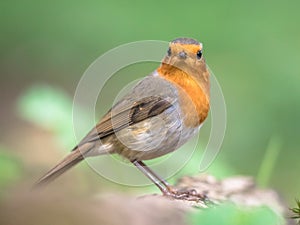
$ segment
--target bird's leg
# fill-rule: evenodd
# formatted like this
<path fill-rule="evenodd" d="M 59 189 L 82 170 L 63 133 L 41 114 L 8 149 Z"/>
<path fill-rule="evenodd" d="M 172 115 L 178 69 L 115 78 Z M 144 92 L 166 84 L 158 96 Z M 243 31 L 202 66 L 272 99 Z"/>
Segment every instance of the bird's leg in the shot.
<path fill-rule="evenodd" d="M 168 195 L 169 191 L 170 193 L 171 188 L 169 184 L 156 174 L 148 167 L 141 161 L 133 160 L 132 163 L 146 176 L 159 188 L 164 195 Z"/>
<path fill-rule="evenodd" d="M 199 194 L 194 190 L 186 191 L 177 191 L 164 180 L 148 167 L 141 161 L 133 160 L 132 163 L 146 176 L 160 189 L 163 194 L 163 195 L 171 197 L 178 199 L 182 199 L 196 201 L 201 200 L 205 201 L 207 197 L 205 195 Z"/>

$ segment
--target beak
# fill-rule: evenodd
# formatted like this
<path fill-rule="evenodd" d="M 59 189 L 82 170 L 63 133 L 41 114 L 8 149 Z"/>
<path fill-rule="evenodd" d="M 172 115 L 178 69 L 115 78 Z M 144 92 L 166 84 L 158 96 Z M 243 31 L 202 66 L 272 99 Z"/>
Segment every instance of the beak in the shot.
<path fill-rule="evenodd" d="M 179 57 L 179 58 L 184 60 L 185 59 L 187 58 L 187 53 L 183 51 L 181 51 L 181 53 L 180 51 L 178 55 Z"/>

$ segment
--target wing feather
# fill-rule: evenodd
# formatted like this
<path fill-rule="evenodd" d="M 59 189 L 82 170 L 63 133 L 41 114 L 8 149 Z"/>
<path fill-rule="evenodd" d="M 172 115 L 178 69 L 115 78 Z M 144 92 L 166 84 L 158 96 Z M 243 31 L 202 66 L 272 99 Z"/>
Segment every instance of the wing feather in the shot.
<path fill-rule="evenodd" d="M 145 97 L 138 101 L 133 102 L 131 107 L 122 108 L 118 109 L 112 108 L 102 119 L 96 126 L 93 130 L 90 131 L 84 139 L 80 142 L 78 146 L 82 145 L 88 142 L 93 142 L 106 137 L 124 128 L 135 124 L 140 122 L 144 120 L 158 115 L 163 112 L 167 109 L 173 105 L 169 102 L 161 97 L 157 96 L 148 96 L 150 97 Z"/>

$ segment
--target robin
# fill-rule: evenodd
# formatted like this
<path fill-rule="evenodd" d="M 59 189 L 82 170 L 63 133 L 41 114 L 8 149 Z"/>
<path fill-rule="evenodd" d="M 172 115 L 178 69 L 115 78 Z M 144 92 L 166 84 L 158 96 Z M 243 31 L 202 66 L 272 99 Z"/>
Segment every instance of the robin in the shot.
<path fill-rule="evenodd" d="M 203 56 L 203 45 L 194 39 L 186 38 L 177 38 L 169 43 L 169 47 L 166 54 L 158 68 L 135 85 L 128 94 L 121 98 L 99 122 L 67 156 L 40 179 L 37 183 L 39 185 L 45 184 L 53 180 L 66 171 L 81 161 L 86 157 L 108 154 L 119 154 L 132 163 L 158 187 L 164 195 L 179 198 L 188 194 L 176 190 L 144 164 L 143 160 L 153 159 L 174 151 L 196 134 L 197 134 L 208 114 L 210 105 L 210 83 L 209 79 L 210 75 Z"/>

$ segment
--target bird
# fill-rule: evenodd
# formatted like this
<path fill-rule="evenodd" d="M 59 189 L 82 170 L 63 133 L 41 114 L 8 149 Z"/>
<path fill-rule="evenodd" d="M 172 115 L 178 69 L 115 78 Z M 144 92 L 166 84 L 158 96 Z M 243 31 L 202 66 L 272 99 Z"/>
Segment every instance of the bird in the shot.
<path fill-rule="evenodd" d="M 210 107 L 210 74 L 203 55 L 203 44 L 194 39 L 182 37 L 177 38 L 170 42 L 167 50 L 158 68 L 145 77 L 140 81 L 112 107 L 99 121 L 95 126 L 72 150 L 67 156 L 37 181 L 35 186 L 42 186 L 52 181 L 87 157 L 92 157 L 109 154 L 118 154 L 130 162 L 147 177 L 159 188 L 163 195 L 178 198 L 188 195 L 175 189 L 146 165 L 143 161 L 159 157 L 174 151 L 177 149 L 198 133 L 205 120 L 208 116 Z M 192 191 L 187 194 L 193 194 Z"/>

